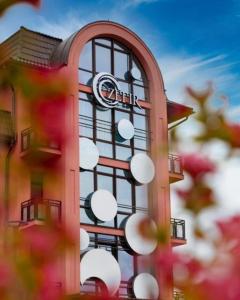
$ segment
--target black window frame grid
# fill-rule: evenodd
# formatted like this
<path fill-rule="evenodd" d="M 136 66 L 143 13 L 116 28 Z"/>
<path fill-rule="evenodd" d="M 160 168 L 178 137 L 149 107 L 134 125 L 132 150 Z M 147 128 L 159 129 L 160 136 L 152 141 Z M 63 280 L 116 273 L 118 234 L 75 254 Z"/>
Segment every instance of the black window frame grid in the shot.
<path fill-rule="evenodd" d="M 116 151 L 116 147 L 121 147 L 125 148 L 130 149 L 130 157 L 139 152 L 149 153 L 149 150 L 151 142 L 151 132 L 149 129 L 149 111 L 146 109 L 143 114 L 138 113 L 133 111 L 133 108 L 129 111 L 126 112 L 124 109 L 118 108 L 111 109 L 111 122 L 103 120 L 97 119 L 97 111 L 100 110 L 97 104 L 94 100 L 92 95 L 92 100 L 89 99 L 87 100 L 82 96 L 83 92 L 80 92 L 79 103 L 80 108 L 78 126 L 79 124 L 79 137 L 86 137 L 92 139 L 94 143 L 104 143 L 110 145 L 112 148 L 112 156 L 101 156 L 119 160 L 127 160 L 125 159 L 118 159 Z M 128 113 L 130 121 L 134 124 L 134 117 L 137 116 L 145 117 L 146 126 L 146 130 L 135 127 L 135 133 L 134 138 L 130 140 L 128 144 L 123 142 L 119 142 L 116 138 L 116 132 L 115 128 L 116 124 L 115 120 L 116 118 L 116 112 Z M 92 116 L 81 115 L 81 102 L 92 103 Z M 99 130 L 99 124 L 102 126 L 101 129 L 103 133 L 111 134 L 111 140 L 105 140 L 98 137 L 97 134 Z M 92 130 L 92 136 L 82 134 L 80 129 L 85 127 Z M 137 140 L 146 143 L 146 147 L 145 148 L 136 147 Z"/>
<path fill-rule="evenodd" d="M 108 127 L 111 134 L 111 140 L 108 141 L 97 137 L 97 131 L 99 123 L 97 117 L 97 110 L 100 108 L 94 99 L 92 94 L 79 91 L 79 137 L 86 137 L 92 139 L 94 143 L 101 142 L 112 146 L 113 155 L 112 159 L 119 160 L 116 155 L 116 147 L 119 146 L 130 150 L 130 157 L 139 152 L 149 152 L 151 141 L 151 132 L 149 128 L 149 110 L 144 108 L 140 109 L 137 107 L 122 103 L 113 109 L 111 109 L 111 122 L 103 120 L 101 122 L 103 132 Z M 98 176 L 107 176 L 112 178 L 112 190 L 113 194 L 117 200 L 117 179 L 128 179 L 131 189 L 131 199 L 129 207 L 129 212 L 124 211 L 124 206 L 120 207 L 118 202 L 118 211 L 113 223 L 115 225 L 106 226 L 106 223 L 99 223 L 96 219 L 89 223 L 84 223 L 80 218 L 80 224 L 85 224 L 116 229 L 121 227 L 119 222 L 138 211 L 148 213 L 149 205 L 149 203 L 146 205 L 148 208 L 140 207 L 136 207 L 136 186 L 134 182 L 130 177 L 126 178 L 125 174 L 120 174 L 124 170 L 120 169 L 99 165 L 92 171 L 84 171 L 79 169 L 81 177 L 81 172 L 90 172 L 93 177 L 93 192 L 98 189 Z M 92 45 L 92 69 L 88 70 L 80 67 L 80 65 L 78 70 L 81 78 L 81 71 L 87 72 L 92 75 L 92 79 L 97 74 L 96 69 L 96 46 L 100 46 L 111 50 L 111 74 L 115 75 L 114 52 L 124 53 L 128 55 L 128 70 L 131 70 L 133 63 L 140 69 L 143 77 L 141 81 L 133 81 L 116 77 L 119 82 L 128 84 L 129 88 L 129 92 L 133 94 L 133 86 L 135 85 L 145 89 L 145 99 L 141 99 L 149 102 L 149 93 L 147 77 L 140 63 L 129 48 L 128 49 L 115 40 L 103 38 L 110 42 L 111 46 L 103 45 L 96 39 L 89 41 Z M 134 116 L 145 116 L 146 130 L 135 127 L 135 137 L 126 143 L 117 142 L 115 129 L 116 119 L 116 112 L 129 113 L 129 119 L 134 126 Z M 101 234 L 94 233 L 90 233 L 90 248 L 97 248 L 101 247 L 106 249 L 107 247 L 118 261 L 119 255 L 119 251 L 125 251 L 129 250 L 128 245 L 125 249 L 120 242 L 120 237 L 109 235 L 109 239 L 105 240 L 98 239 Z M 84 101 L 92 103 L 92 116 L 81 115 L 81 104 Z M 142 139 L 146 136 L 146 149 L 135 147 L 135 141 L 136 137 Z M 134 276 L 138 274 L 139 269 L 137 256 L 133 254 L 133 269 L 132 271 Z M 92 136 L 87 136 L 81 133 L 81 126 L 92 129 Z M 128 281 L 122 281 L 120 290 L 124 290 L 127 296 L 127 291 Z M 80 198 L 80 209 L 86 209 L 86 198 Z M 102 167 L 109 168 L 104 170 L 98 170 Z M 97 287 L 96 292 L 101 290 Z M 86 84 L 90 85 L 91 81 Z M 117 295 L 121 295 L 120 291 Z M 148 196 L 146 200 L 148 202 Z"/>
<path fill-rule="evenodd" d="M 144 99 L 140 99 L 144 101 L 149 101 L 148 80 L 146 75 L 141 65 L 141 64 L 137 58 L 130 49 L 128 49 L 113 39 L 101 38 L 103 41 L 103 39 L 107 40 L 111 42 L 111 46 L 108 46 L 101 43 L 97 41 L 97 37 L 96 39 L 89 40 L 88 43 L 92 43 L 92 55 L 91 53 L 92 59 L 92 68 L 91 70 L 81 67 L 81 55 L 80 58 L 78 71 L 79 69 L 80 82 L 81 84 L 81 71 L 88 72 L 86 73 L 92 74 L 92 78 L 98 73 L 96 70 L 96 46 L 98 46 L 104 48 L 109 49 L 111 54 L 110 60 L 111 68 L 111 75 L 112 73 L 114 77 L 115 75 L 115 70 L 114 53 L 117 52 L 121 53 L 126 54 L 129 56 L 128 65 L 128 71 L 131 70 L 134 64 L 139 68 L 143 77 L 142 80 L 137 80 L 133 81 L 125 78 L 125 80 L 121 78 L 117 77 L 115 77 L 119 82 L 123 82 L 127 84 L 129 84 L 130 90 L 129 88 L 129 92 L 133 94 L 133 87 L 134 85 L 139 87 L 144 88 L 145 95 Z M 125 50 L 118 49 L 113 45 L 117 44 Z M 86 84 L 84 85 L 91 85 L 91 80 Z"/>
<path fill-rule="evenodd" d="M 86 171 L 80 170 L 80 175 L 81 177 L 81 172 L 88 172 L 92 174 L 93 178 L 94 187 L 94 191 L 93 192 L 97 190 L 98 188 L 98 176 L 104 176 L 112 178 L 112 189 L 114 197 L 117 199 L 117 178 L 121 179 L 128 180 L 130 185 L 131 185 L 131 205 L 127 206 L 118 204 L 118 209 L 116 217 L 114 219 L 114 226 L 108 225 L 106 227 L 106 223 L 102 223 L 97 221 L 98 220 L 91 220 L 93 221 L 89 223 L 83 222 L 81 222 L 81 224 L 85 224 L 104 227 L 117 229 L 121 228 L 118 218 L 119 215 L 127 217 L 134 213 L 139 212 L 147 213 L 149 209 L 142 207 L 137 207 L 136 204 L 136 186 L 134 182 L 131 178 L 126 178 L 126 176 L 124 176 L 117 174 L 117 168 L 109 168 L 113 170 L 113 173 L 111 174 L 97 170 L 95 167 L 93 171 Z M 80 197 L 80 210 L 82 209 L 86 210 L 91 208 L 89 206 L 85 204 L 86 199 L 88 198 Z M 122 208 L 126 208 L 129 209 L 129 212 L 119 209 L 119 205 L 121 209 Z M 147 207 L 150 204 L 146 203 Z M 81 190 L 81 185 L 80 188 Z"/>

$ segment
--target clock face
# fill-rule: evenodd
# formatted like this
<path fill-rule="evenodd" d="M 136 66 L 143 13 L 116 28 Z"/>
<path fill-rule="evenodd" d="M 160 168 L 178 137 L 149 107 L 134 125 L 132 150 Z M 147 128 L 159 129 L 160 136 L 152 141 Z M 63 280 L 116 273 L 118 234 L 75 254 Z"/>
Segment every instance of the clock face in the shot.
<path fill-rule="evenodd" d="M 133 67 L 130 72 L 131 75 L 134 80 L 140 80 L 141 78 L 141 74 L 140 70 L 134 67 Z"/>

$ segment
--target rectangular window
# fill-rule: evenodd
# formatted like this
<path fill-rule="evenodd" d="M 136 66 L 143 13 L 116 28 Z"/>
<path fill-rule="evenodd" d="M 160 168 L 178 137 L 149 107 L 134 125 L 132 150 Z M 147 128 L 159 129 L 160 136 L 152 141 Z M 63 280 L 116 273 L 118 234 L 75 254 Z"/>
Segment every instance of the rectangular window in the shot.
<path fill-rule="evenodd" d="M 98 174 L 97 177 L 97 189 L 104 189 L 109 191 L 109 192 L 113 193 L 113 177 L 111 176 L 106 176 Z"/>
<path fill-rule="evenodd" d="M 107 48 L 97 45 L 95 46 L 96 50 L 96 72 L 104 72 L 111 73 L 111 50 Z"/>
<path fill-rule="evenodd" d="M 132 186 L 126 179 L 118 178 L 116 180 L 116 196 L 118 204 L 119 211 L 132 212 Z"/>
<path fill-rule="evenodd" d="M 133 255 L 128 254 L 124 249 L 118 251 L 118 260 L 120 267 L 122 275 L 122 280 L 127 281 L 134 275 L 134 259 Z"/>
<path fill-rule="evenodd" d="M 136 205 L 136 209 L 141 208 L 147 209 L 148 207 L 148 189 L 147 185 L 144 185 L 138 186 L 136 184 L 135 189 Z"/>
<path fill-rule="evenodd" d="M 144 88 L 146 87 L 135 85 L 134 83 L 133 88 L 133 94 L 137 96 L 138 98 L 138 99 L 142 100 L 146 100 L 148 98 L 146 89 Z"/>
<path fill-rule="evenodd" d="M 131 158 L 132 154 L 131 148 L 127 147 L 116 146 L 116 159 L 125 161 Z"/>
<path fill-rule="evenodd" d="M 105 111 L 103 111 L 99 109 L 97 109 L 96 112 L 96 123 L 97 139 L 105 140 L 108 141 L 112 141 L 112 115 L 111 110 Z"/>
<path fill-rule="evenodd" d="M 129 75 L 127 73 L 129 69 L 129 56 L 125 53 L 120 52 L 118 51 L 114 51 L 114 67 L 115 77 L 125 80 L 127 77 L 125 76 Z"/>
<path fill-rule="evenodd" d="M 82 82 L 82 84 L 90 86 L 92 82 L 93 75 L 92 72 L 81 70 L 79 70 L 79 79 L 81 84 Z"/>
<path fill-rule="evenodd" d="M 111 144 L 100 142 L 96 142 L 96 144 L 98 148 L 100 155 L 101 156 L 111 158 L 113 158 L 113 145 Z"/>
<path fill-rule="evenodd" d="M 93 172 L 85 171 L 81 171 L 80 174 L 80 198 L 86 199 L 94 190 L 94 183 Z"/>
<path fill-rule="evenodd" d="M 92 43 L 91 41 L 86 44 L 85 45 L 81 53 L 79 65 L 79 67 L 89 71 L 92 71 Z"/>
<path fill-rule="evenodd" d="M 94 222 L 94 216 L 91 211 L 89 207 L 87 206 L 81 206 L 80 209 L 80 222 L 83 224 L 92 224 L 93 226 Z"/>

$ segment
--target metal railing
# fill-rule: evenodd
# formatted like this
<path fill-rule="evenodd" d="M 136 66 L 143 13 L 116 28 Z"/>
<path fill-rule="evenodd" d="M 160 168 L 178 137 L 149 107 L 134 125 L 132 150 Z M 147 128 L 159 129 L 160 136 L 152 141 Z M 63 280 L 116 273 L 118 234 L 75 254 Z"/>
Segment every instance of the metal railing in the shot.
<path fill-rule="evenodd" d="M 173 296 L 174 300 L 185 300 L 184 295 L 184 294 L 178 291 L 174 291 Z"/>
<path fill-rule="evenodd" d="M 172 238 L 177 239 L 181 239 L 185 240 L 185 220 L 179 219 L 171 218 L 171 234 Z"/>
<path fill-rule="evenodd" d="M 32 200 L 25 201 L 21 203 L 21 220 L 22 222 L 26 222 L 35 220 L 39 220 L 43 221 L 45 220 L 49 220 L 49 219 L 57 222 L 61 221 L 61 201 L 45 199 L 30 199 Z"/>
<path fill-rule="evenodd" d="M 180 156 L 172 154 L 169 154 L 168 157 L 169 165 L 168 163 L 169 167 L 169 172 L 171 173 L 183 175 L 182 160 Z"/>
<path fill-rule="evenodd" d="M 21 150 L 22 152 L 34 147 L 44 147 L 53 149 L 60 150 L 60 145 L 59 141 L 53 140 L 49 141 L 39 137 L 39 135 L 31 128 L 27 128 L 21 132 Z"/>

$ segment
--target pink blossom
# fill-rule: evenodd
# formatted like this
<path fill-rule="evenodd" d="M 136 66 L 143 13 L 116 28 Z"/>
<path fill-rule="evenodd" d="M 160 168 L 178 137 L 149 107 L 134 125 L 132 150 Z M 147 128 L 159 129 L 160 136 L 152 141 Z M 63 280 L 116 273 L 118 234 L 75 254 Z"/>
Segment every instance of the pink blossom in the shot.
<path fill-rule="evenodd" d="M 194 180 L 199 178 L 203 176 L 208 173 L 212 173 L 215 172 L 216 168 L 213 162 L 212 162 L 207 158 L 195 153 L 191 153 L 193 154 L 186 154 L 182 155 L 183 163 L 183 168 Z"/>

